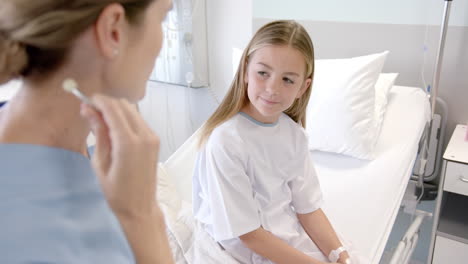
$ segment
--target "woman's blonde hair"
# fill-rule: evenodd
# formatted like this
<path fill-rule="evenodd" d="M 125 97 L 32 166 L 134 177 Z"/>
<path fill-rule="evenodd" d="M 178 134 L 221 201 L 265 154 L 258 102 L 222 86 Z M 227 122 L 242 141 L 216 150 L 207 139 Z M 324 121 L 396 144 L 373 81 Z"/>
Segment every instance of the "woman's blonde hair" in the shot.
<path fill-rule="evenodd" d="M 269 45 L 277 45 L 288 46 L 298 50 L 304 57 L 306 65 L 306 78 L 313 80 L 314 68 L 314 50 L 312 41 L 306 30 L 297 22 L 290 20 L 279 20 L 267 24 L 260 28 L 253 37 L 244 51 L 240 61 L 239 66 L 233 81 L 227 94 L 212 116 L 206 122 L 201 131 L 199 146 L 203 145 L 209 137 L 215 128 L 239 112 L 248 103 L 247 90 L 248 86 L 245 81 L 245 73 L 247 69 L 250 58 L 256 50 Z M 291 119 L 305 127 L 306 109 L 312 89 L 308 87 L 304 94 L 291 105 L 284 113 L 288 115 Z"/>
<path fill-rule="evenodd" d="M 0 5 L 0 84 L 5 83 L 12 79 L 22 76 L 26 77 L 31 74 L 36 73 L 43 75 L 55 71 L 65 60 L 69 48 L 78 35 L 83 32 L 93 24 L 107 5 L 114 3 L 119 3 L 124 7 L 127 19 L 132 25 L 140 22 L 143 12 L 153 0 L 1 0 Z"/>

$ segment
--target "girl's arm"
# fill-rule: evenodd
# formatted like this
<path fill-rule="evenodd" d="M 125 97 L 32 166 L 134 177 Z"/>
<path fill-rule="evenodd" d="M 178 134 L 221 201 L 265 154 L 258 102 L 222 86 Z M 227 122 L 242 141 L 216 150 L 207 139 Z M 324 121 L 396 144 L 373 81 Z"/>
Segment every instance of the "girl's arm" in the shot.
<path fill-rule="evenodd" d="M 288 264 L 292 263 L 299 264 L 322 264 L 322 262 L 314 259 L 305 254 L 298 250 L 290 246 L 286 243 L 261 227 L 253 231 L 243 235 L 239 237 L 246 247 L 247 247 L 256 253 L 270 260 L 275 263 L 280 264 Z"/>
<path fill-rule="evenodd" d="M 302 226 L 305 230 L 309 236 L 325 255 L 325 256 L 329 256 L 331 251 L 338 248 L 342 246 L 342 245 L 335 232 L 331 224 L 326 216 L 322 210 L 319 209 L 311 213 L 305 214 L 297 214 L 299 220 Z M 339 263 L 344 263 L 349 257 L 348 252 L 345 251 L 340 254 Z"/>

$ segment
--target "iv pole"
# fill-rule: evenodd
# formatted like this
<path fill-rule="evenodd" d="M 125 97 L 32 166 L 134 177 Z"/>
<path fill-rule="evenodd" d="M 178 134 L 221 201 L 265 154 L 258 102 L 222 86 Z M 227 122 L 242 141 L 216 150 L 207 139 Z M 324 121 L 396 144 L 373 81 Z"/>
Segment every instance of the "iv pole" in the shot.
<path fill-rule="evenodd" d="M 429 141 L 431 137 L 431 132 L 432 122 L 434 117 L 439 86 L 440 76 L 442 63 L 443 59 L 446 37 L 448 26 L 450 12 L 451 8 L 452 0 L 445 0 L 445 4 L 440 34 L 439 45 L 437 53 L 432 85 L 430 92 L 431 106 L 431 118 L 430 125 L 426 127 L 427 131 L 427 135 L 423 149 L 423 157 L 424 157 L 421 161 L 421 168 L 420 172 L 418 176 L 417 188 L 423 188 L 424 178 L 424 174 L 427 163 L 428 153 Z"/>
<path fill-rule="evenodd" d="M 417 201 L 421 199 L 424 194 L 424 181 L 426 165 L 427 165 L 429 140 L 430 140 L 435 110 L 440 78 L 441 68 L 448 25 L 451 4 L 453 0 L 445 0 L 445 6 L 441 28 L 440 37 L 433 77 L 433 84 L 429 97 L 431 105 L 431 120 L 427 123 L 423 133 L 424 141 L 422 145 L 421 160 L 421 165 L 419 169 L 419 173 L 416 186 L 416 196 L 420 196 Z M 419 229 L 424 218 L 428 217 L 429 219 L 433 214 L 426 212 L 415 209 L 414 207 L 416 219 L 410 226 L 403 238 L 398 245 L 390 261 L 391 264 L 406 264 L 414 251 L 419 237 Z M 428 261 L 427 263 L 431 263 L 434 245 L 434 234 L 431 240 L 431 244 Z M 436 207 L 435 216 L 439 213 Z"/>
<path fill-rule="evenodd" d="M 431 96 L 431 101 L 432 113 L 431 118 L 433 118 L 435 113 L 435 105 L 438 94 L 439 83 L 442 63 L 444 53 L 444 49 L 447 31 L 452 0 L 445 0 L 445 6 L 444 11 L 443 22 L 440 34 L 439 47 L 437 54 L 436 61 L 435 69 L 433 79 L 433 89 L 430 91 L 434 93 Z"/>

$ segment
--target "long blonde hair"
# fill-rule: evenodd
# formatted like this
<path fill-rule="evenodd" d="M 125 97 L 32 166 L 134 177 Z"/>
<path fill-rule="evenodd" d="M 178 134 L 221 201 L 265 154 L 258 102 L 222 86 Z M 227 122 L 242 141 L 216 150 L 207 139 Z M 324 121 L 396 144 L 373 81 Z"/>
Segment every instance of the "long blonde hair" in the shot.
<path fill-rule="evenodd" d="M 22 76 L 26 77 L 32 73 L 36 73 L 42 76 L 53 71 L 63 63 L 71 45 L 78 35 L 83 32 L 95 22 L 104 8 L 109 4 L 118 3 L 124 7 L 127 20 L 132 24 L 137 24 L 141 19 L 143 11 L 155 0 L 1 0 L 0 5 L 0 84 L 5 83 L 12 79 Z"/>
<path fill-rule="evenodd" d="M 248 103 L 247 88 L 244 78 L 250 58 L 255 51 L 263 47 L 270 45 L 285 45 L 296 49 L 301 52 L 304 57 L 306 65 L 306 78 L 313 80 L 314 68 L 314 50 L 312 41 L 306 30 L 297 22 L 290 20 L 278 20 L 265 25 L 258 30 L 249 43 L 244 51 L 240 61 L 239 66 L 233 81 L 227 94 L 212 116 L 206 122 L 201 131 L 199 146 L 203 145 L 209 137 L 215 128 L 236 114 Z M 306 123 L 306 110 L 312 89 L 309 86 L 305 93 L 290 106 L 284 113 L 288 115 L 291 119 L 305 127 Z"/>

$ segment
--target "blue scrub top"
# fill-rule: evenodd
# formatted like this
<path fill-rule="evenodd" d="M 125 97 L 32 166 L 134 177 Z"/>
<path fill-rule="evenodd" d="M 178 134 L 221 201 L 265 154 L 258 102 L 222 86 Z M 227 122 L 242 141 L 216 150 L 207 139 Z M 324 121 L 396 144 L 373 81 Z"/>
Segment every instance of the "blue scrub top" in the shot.
<path fill-rule="evenodd" d="M 21 263 L 67 263 L 71 264 L 98 263 L 126 264 L 135 262 L 132 252 L 118 221 L 108 205 L 89 161 L 86 157 L 80 154 L 62 149 L 35 145 L 19 144 L 0 144 L 0 263 L 16 264 Z"/>

